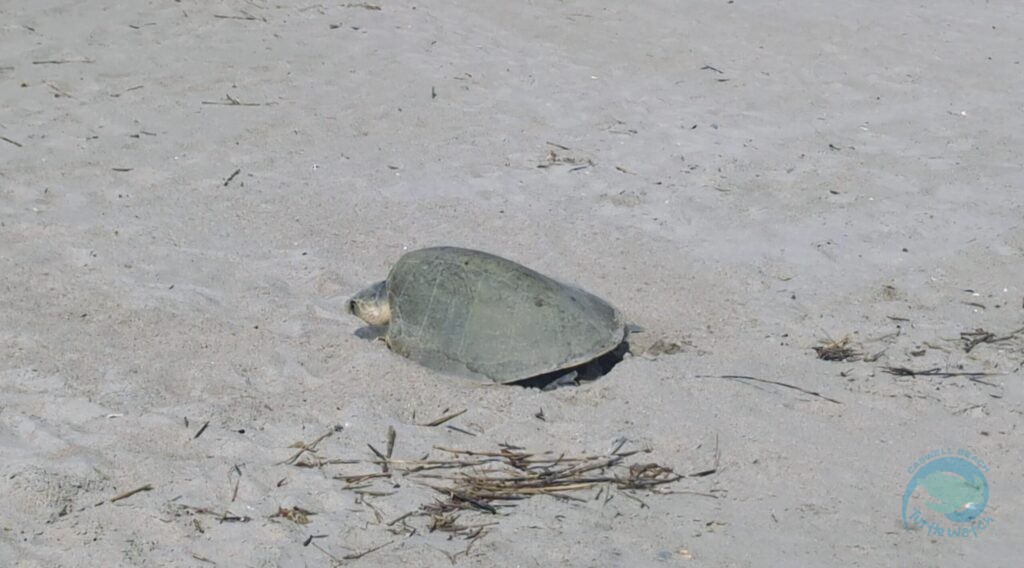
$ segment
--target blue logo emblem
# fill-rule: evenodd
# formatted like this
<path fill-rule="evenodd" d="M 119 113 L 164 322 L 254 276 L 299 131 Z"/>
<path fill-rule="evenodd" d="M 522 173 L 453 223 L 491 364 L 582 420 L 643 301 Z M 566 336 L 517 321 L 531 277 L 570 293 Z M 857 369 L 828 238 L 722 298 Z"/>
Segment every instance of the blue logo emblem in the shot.
<path fill-rule="evenodd" d="M 982 516 L 989 500 L 989 486 L 985 475 L 990 469 L 981 458 L 964 449 L 959 449 L 954 453 L 951 448 L 932 451 L 918 459 L 908 470 L 912 475 L 904 494 L 902 504 L 902 516 L 905 527 L 909 529 L 914 525 L 927 528 L 929 536 L 975 537 L 991 523 L 993 518 Z M 954 524 L 947 526 L 940 522 L 941 517 Z"/>

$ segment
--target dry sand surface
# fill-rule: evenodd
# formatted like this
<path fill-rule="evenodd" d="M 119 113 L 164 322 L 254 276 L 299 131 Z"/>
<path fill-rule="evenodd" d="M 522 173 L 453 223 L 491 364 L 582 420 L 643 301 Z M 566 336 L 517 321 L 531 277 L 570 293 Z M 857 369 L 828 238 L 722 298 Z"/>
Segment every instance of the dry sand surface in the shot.
<path fill-rule="evenodd" d="M 0 566 L 676 566 L 1018 566 L 1024 547 L 1024 333 L 1024 209 L 1024 10 L 1018 1 L 489 1 L 344 3 L 168 0 L 132 1 L 6 0 L 0 11 Z M 442 243 L 498 253 L 607 298 L 656 339 L 684 346 L 680 353 L 629 357 L 599 381 L 552 391 L 472 384 L 424 369 L 355 334 L 361 323 L 344 310 L 349 295 L 383 276 L 402 252 Z M 629 465 L 655 463 L 687 477 L 651 490 L 631 491 L 605 481 L 564 495 L 474 504 L 438 519 L 423 509 L 448 498 L 426 485 L 451 483 L 452 469 L 409 474 L 409 462 L 362 481 L 345 477 L 381 472 L 368 443 L 383 453 L 394 428 L 393 460 L 452 459 L 436 447 L 494 452 L 505 444 L 566 457 L 645 449 L 597 476 L 629 476 Z M 940 448 L 981 455 L 990 492 L 983 519 L 966 538 L 903 525 L 901 504 L 915 460 Z M 814 346 L 845 339 L 855 355 L 846 361 L 819 360 Z M 893 367 L 955 375 L 889 374 Z M 463 413 L 438 427 L 424 424 L 462 409 Z M 288 457 L 330 432 L 292 464 Z M 493 476 L 494 463 L 472 471 Z"/>

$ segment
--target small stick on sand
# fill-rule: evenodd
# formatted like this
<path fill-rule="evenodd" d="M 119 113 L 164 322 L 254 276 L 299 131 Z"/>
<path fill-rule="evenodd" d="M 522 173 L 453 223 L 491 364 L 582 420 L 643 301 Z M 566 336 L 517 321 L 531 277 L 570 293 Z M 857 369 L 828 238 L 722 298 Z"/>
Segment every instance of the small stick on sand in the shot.
<path fill-rule="evenodd" d="M 242 102 L 228 94 L 224 96 L 227 100 L 227 102 L 221 101 L 201 101 L 201 104 L 211 105 L 232 106 L 262 106 L 262 103 L 252 103 Z"/>
<path fill-rule="evenodd" d="M 392 426 L 388 426 L 387 438 L 386 459 L 390 460 L 392 457 L 396 439 L 396 432 Z"/>
<path fill-rule="evenodd" d="M 312 543 L 314 539 L 321 538 L 325 538 L 329 535 L 321 534 L 312 534 L 303 542 L 303 546 L 308 546 Z"/>
<path fill-rule="evenodd" d="M 233 19 L 251 21 L 259 19 L 247 13 L 243 12 L 244 16 L 222 15 L 218 14 L 214 14 L 213 18 L 222 19 Z"/>
<path fill-rule="evenodd" d="M 451 430 L 457 432 L 471 436 L 476 437 L 476 434 L 467 430 L 451 425 L 446 425 L 446 428 Z"/>
<path fill-rule="evenodd" d="M 343 563 L 341 559 L 335 556 L 314 542 L 310 541 L 310 545 L 317 549 L 330 558 L 335 566 L 342 565 Z"/>
<path fill-rule="evenodd" d="M 720 459 L 719 435 L 716 432 L 715 445 L 715 453 L 714 464 L 711 469 L 705 470 L 686 476 L 687 477 L 705 477 L 717 473 L 719 469 Z"/>
<path fill-rule="evenodd" d="M 125 499 L 134 495 L 138 493 L 143 492 L 149 491 L 153 489 L 153 484 L 147 484 L 137 488 L 120 494 L 110 499 L 109 503 L 113 503 Z"/>
<path fill-rule="evenodd" d="M 887 373 L 894 376 L 931 376 L 943 378 L 960 377 L 973 377 L 1001 375 L 1004 373 L 978 372 L 945 372 L 938 368 L 933 368 L 925 370 L 915 370 L 905 367 L 883 367 L 882 370 Z"/>
<path fill-rule="evenodd" d="M 32 64 L 36 65 L 51 64 L 57 64 L 80 63 L 93 63 L 96 61 L 88 58 L 81 58 L 79 59 L 67 59 L 45 60 L 32 61 Z"/>
<path fill-rule="evenodd" d="M 382 469 L 382 472 L 386 474 L 389 472 L 389 468 L 390 458 L 386 456 L 377 450 L 373 445 L 368 443 L 367 445 L 372 452 L 381 460 L 380 464 Z"/>
<path fill-rule="evenodd" d="M 110 96 L 113 98 L 117 98 L 121 96 L 126 93 L 144 88 L 144 85 L 136 85 L 118 93 L 112 93 Z"/>
<path fill-rule="evenodd" d="M 242 476 L 242 472 L 239 465 L 235 464 L 229 472 L 229 480 L 231 475 L 231 471 L 237 473 L 237 477 L 235 481 L 232 493 L 231 502 L 235 502 L 237 498 L 239 490 L 240 482 Z"/>
<path fill-rule="evenodd" d="M 784 387 L 791 389 L 826 400 L 835 404 L 843 404 L 839 401 L 823 395 L 817 392 L 807 390 L 797 386 L 777 381 L 748 376 L 736 375 L 697 375 L 696 378 L 716 378 L 741 381 L 747 380 Z"/>
<path fill-rule="evenodd" d="M 386 522 L 386 526 L 392 526 L 417 513 L 419 511 L 410 511 L 406 513 L 387 523 Z"/>
<path fill-rule="evenodd" d="M 390 545 L 396 541 L 392 540 L 373 548 L 367 550 L 363 552 L 350 554 L 343 557 L 343 559 L 348 560 L 354 560 L 359 559 L 371 553 L 379 550 L 385 547 Z"/>
<path fill-rule="evenodd" d="M 430 422 L 422 425 L 428 427 L 435 427 L 443 424 L 448 421 L 457 417 L 467 412 L 467 408 L 462 410 L 445 415 Z"/>
<path fill-rule="evenodd" d="M 300 450 L 289 458 L 281 463 L 282 464 L 293 465 L 305 452 L 316 453 L 316 447 L 320 442 L 333 434 L 339 427 L 335 427 L 335 429 L 330 430 L 316 439 L 312 443 L 308 444 L 301 442 L 292 445 L 292 447 L 296 447 Z"/>
<path fill-rule="evenodd" d="M 198 439 L 206 430 L 210 423 L 210 421 L 206 421 L 200 428 L 193 437 L 193 440 Z"/>
<path fill-rule="evenodd" d="M 240 168 L 234 171 L 223 183 L 223 187 L 227 187 L 234 178 L 240 174 L 241 170 Z"/>

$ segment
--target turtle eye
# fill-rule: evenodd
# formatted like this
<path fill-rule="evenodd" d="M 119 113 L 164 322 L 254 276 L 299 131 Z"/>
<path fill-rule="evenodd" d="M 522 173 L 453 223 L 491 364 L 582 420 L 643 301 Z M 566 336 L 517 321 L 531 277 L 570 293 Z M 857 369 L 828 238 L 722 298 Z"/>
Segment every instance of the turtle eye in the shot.
<path fill-rule="evenodd" d="M 356 301 L 354 300 L 350 300 L 347 305 L 348 311 L 348 313 L 353 314 L 355 314 L 356 306 Z"/>

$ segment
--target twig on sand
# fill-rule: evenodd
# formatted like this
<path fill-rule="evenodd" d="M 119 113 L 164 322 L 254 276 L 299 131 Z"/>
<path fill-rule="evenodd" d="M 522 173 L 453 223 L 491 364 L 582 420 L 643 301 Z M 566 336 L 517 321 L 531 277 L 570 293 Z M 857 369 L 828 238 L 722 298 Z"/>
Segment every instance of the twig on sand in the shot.
<path fill-rule="evenodd" d="M 233 487 L 232 493 L 231 502 L 235 502 L 237 498 L 240 486 L 240 481 L 243 474 L 238 464 L 235 464 L 229 472 L 228 476 L 230 481 L 233 472 L 238 475 L 234 482 Z"/>
<path fill-rule="evenodd" d="M 931 376 L 943 378 L 958 377 L 963 376 L 967 377 L 988 376 L 1000 375 L 1004 373 L 982 372 L 952 372 L 942 371 L 941 368 L 934 368 L 923 370 L 916 370 L 905 367 L 883 367 L 882 370 L 890 375 L 899 376 Z"/>
<path fill-rule="evenodd" d="M 467 409 L 463 409 L 449 414 L 444 415 L 432 421 L 425 424 L 421 424 L 421 426 L 431 427 L 435 427 L 443 424 L 467 412 Z"/>
<path fill-rule="evenodd" d="M 320 551 L 331 559 L 334 566 L 340 566 L 343 564 L 342 560 L 320 546 L 316 543 L 309 540 L 310 545 Z"/>
<path fill-rule="evenodd" d="M 794 390 L 829 401 L 836 404 L 842 404 L 842 402 L 824 395 L 818 392 L 812 391 L 790 384 L 783 382 L 749 376 L 739 375 L 697 375 L 696 378 L 715 378 L 742 381 L 747 380 L 761 383 L 770 384 Z"/>
<path fill-rule="evenodd" d="M 138 493 L 152 490 L 154 488 L 152 484 L 147 484 L 132 490 L 127 491 L 116 496 L 110 499 L 109 502 L 112 503 L 128 498 Z"/>
<path fill-rule="evenodd" d="M 213 516 L 221 523 L 229 522 L 246 523 L 250 522 L 252 518 L 248 516 L 244 516 L 236 515 L 229 510 L 225 510 L 222 512 L 218 512 L 206 507 L 200 507 L 182 504 L 179 508 L 199 514 L 203 514 Z"/>
<path fill-rule="evenodd" d="M 307 538 L 303 543 L 303 547 L 308 546 L 312 543 L 314 539 L 325 538 L 329 535 L 323 534 L 310 534 Z"/>
<path fill-rule="evenodd" d="M 993 376 L 1002 375 L 1005 373 L 991 372 L 952 372 L 942 371 L 941 368 L 934 368 L 923 370 L 915 370 L 905 367 L 883 367 L 882 370 L 887 373 L 894 376 L 908 376 L 912 377 L 921 376 L 929 376 L 943 378 L 964 377 L 973 382 L 989 386 L 996 387 L 1000 386 L 978 378 L 984 376 Z"/>
<path fill-rule="evenodd" d="M 55 94 L 54 96 L 56 97 L 75 98 L 66 90 L 49 81 L 42 82 L 48 86 Z"/>
<path fill-rule="evenodd" d="M 348 560 L 355 560 L 363 557 L 371 553 L 379 550 L 394 543 L 396 540 L 392 540 L 385 543 L 372 548 L 362 552 L 358 553 L 349 554 L 342 557 L 343 559 Z"/>
<path fill-rule="evenodd" d="M 20 147 L 24 146 L 20 143 L 9 138 L 4 136 L 0 136 L 0 140 L 2 140 L 20 148 Z"/>
<path fill-rule="evenodd" d="M 719 438 L 716 433 L 715 440 L 714 463 L 712 468 L 700 471 L 686 476 L 691 478 L 696 477 L 704 477 L 715 474 L 719 471 L 720 461 L 720 453 Z"/>
<path fill-rule="evenodd" d="M 466 430 L 453 425 L 446 425 L 446 428 L 456 432 L 475 437 L 478 435 L 468 430 Z"/>
<path fill-rule="evenodd" d="M 85 63 L 94 63 L 95 60 L 88 58 L 80 58 L 76 59 L 62 59 L 44 60 L 40 60 L 32 61 L 32 64 L 36 65 L 53 64 Z"/>
<path fill-rule="evenodd" d="M 417 511 L 410 511 L 402 515 L 387 523 L 386 522 L 386 526 L 392 526 L 396 524 L 417 513 Z"/>
<path fill-rule="evenodd" d="M 320 442 L 334 434 L 340 427 L 336 426 L 319 437 L 309 444 L 300 441 L 292 445 L 291 447 L 299 449 L 294 455 L 280 463 L 290 465 L 295 464 L 300 457 L 307 452 L 316 454 L 316 447 Z"/>
<path fill-rule="evenodd" d="M 451 564 L 451 565 L 455 566 L 460 556 L 468 556 L 471 549 L 477 540 L 488 533 L 484 528 L 480 528 L 465 538 L 470 539 L 469 545 L 463 550 L 452 553 L 442 549 L 436 549 L 440 552 L 445 555 Z"/>
<path fill-rule="evenodd" d="M 118 98 L 126 93 L 130 92 L 144 88 L 144 85 L 138 85 L 128 88 L 123 91 L 116 93 L 110 93 L 110 97 L 114 98 Z"/>
<path fill-rule="evenodd" d="M 387 433 L 386 459 L 390 460 L 392 457 L 395 445 L 396 439 L 396 432 L 393 426 L 389 426 Z"/>
<path fill-rule="evenodd" d="M 379 451 L 371 444 L 366 444 L 369 448 L 380 460 L 380 465 L 382 469 L 382 473 L 386 474 L 389 472 L 389 468 L 390 458 L 386 456 Z"/>
<path fill-rule="evenodd" d="M 996 334 L 980 328 L 975 329 L 974 331 L 964 332 L 960 333 L 961 340 L 965 342 L 964 350 L 968 353 L 982 343 L 993 343 L 1010 340 L 1024 331 L 1024 327 L 1013 331 L 1004 336 L 996 336 Z"/>
<path fill-rule="evenodd" d="M 345 475 L 335 476 L 335 479 L 339 479 L 344 481 L 350 485 L 356 484 L 368 480 L 378 478 L 390 477 L 390 473 L 369 473 L 365 474 Z"/>
<path fill-rule="evenodd" d="M 226 101 L 201 101 L 201 104 L 210 105 L 233 106 L 246 106 L 251 107 L 264 105 L 261 103 L 256 103 L 242 102 L 228 94 L 225 94 Z"/>
<path fill-rule="evenodd" d="M 242 169 L 238 168 L 223 182 L 223 187 L 227 187 L 230 183 L 232 181 L 240 174 L 241 170 Z"/>
<path fill-rule="evenodd" d="M 232 19 L 250 21 L 260 20 L 266 22 L 266 18 L 259 18 L 248 13 L 243 10 L 240 10 L 242 16 L 234 15 L 228 15 L 214 14 L 213 17 L 219 19 Z"/>
<path fill-rule="evenodd" d="M 210 421 L 206 421 L 199 429 L 194 435 L 192 439 L 194 440 L 199 438 L 206 430 L 208 427 L 210 423 Z"/>

